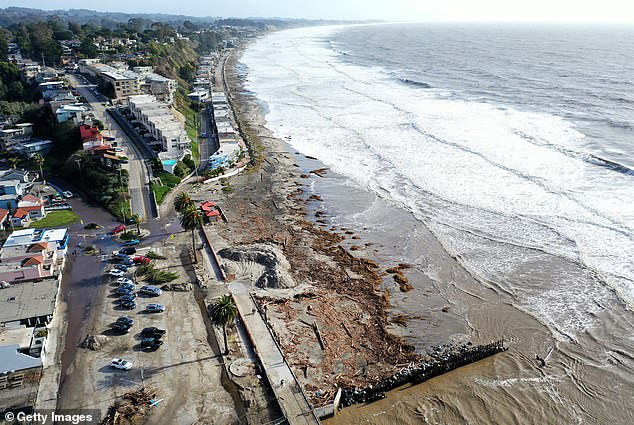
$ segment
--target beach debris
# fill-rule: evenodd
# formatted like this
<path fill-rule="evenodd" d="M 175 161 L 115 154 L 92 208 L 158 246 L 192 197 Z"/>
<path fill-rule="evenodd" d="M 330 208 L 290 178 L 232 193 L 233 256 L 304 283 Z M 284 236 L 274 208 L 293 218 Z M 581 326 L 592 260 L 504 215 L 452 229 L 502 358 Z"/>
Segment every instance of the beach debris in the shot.
<path fill-rule="evenodd" d="M 91 335 L 89 334 L 80 345 L 81 348 L 85 348 L 89 349 L 93 351 L 97 351 L 98 350 L 109 341 L 108 337 L 104 335 Z"/>
<path fill-rule="evenodd" d="M 191 290 L 191 284 L 187 283 L 175 283 L 171 284 L 167 284 L 162 286 L 161 289 L 165 291 L 184 292 L 192 291 Z"/>
<path fill-rule="evenodd" d="M 126 393 L 111 406 L 101 424 L 104 425 L 127 425 L 140 424 L 145 422 L 145 418 L 151 409 L 157 405 L 162 400 L 157 400 L 157 391 L 151 387 L 142 387 L 140 389 Z"/>
<path fill-rule="evenodd" d="M 314 174 L 320 177 L 323 177 L 329 169 L 326 167 L 323 168 L 319 168 L 319 169 L 312 170 L 308 173 L 313 174 Z"/>
<path fill-rule="evenodd" d="M 554 348 L 555 347 L 551 346 L 547 354 L 544 358 L 542 358 L 538 355 L 535 355 L 535 357 L 540 367 L 544 367 L 546 366 L 546 362 L 547 360 L 553 352 Z"/>
<path fill-rule="evenodd" d="M 400 326 L 405 327 L 407 326 L 407 318 L 403 315 L 396 315 L 390 319 L 391 322 Z"/>
<path fill-rule="evenodd" d="M 412 267 L 409 264 L 401 263 L 396 266 L 386 269 L 387 273 L 393 274 L 393 278 L 395 282 L 399 285 L 400 292 L 407 292 L 413 289 L 413 286 L 409 283 L 407 278 L 403 275 L 402 270 Z"/>

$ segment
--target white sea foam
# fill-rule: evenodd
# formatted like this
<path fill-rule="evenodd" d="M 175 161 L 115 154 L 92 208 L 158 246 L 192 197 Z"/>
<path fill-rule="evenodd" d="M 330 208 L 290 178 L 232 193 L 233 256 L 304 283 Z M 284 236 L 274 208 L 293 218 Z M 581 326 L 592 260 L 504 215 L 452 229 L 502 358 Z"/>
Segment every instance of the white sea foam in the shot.
<path fill-rule="evenodd" d="M 267 125 L 279 137 L 291 136 L 292 145 L 305 154 L 317 157 L 337 172 L 349 177 L 361 186 L 412 212 L 432 229 L 450 252 L 464 259 L 471 270 L 487 279 L 504 283 L 506 277 L 529 272 L 526 268 L 533 260 L 531 252 L 564 258 L 591 271 L 616 291 L 623 301 L 634 307 L 634 268 L 631 257 L 634 250 L 632 201 L 634 194 L 633 177 L 591 164 L 581 155 L 570 155 L 570 149 L 582 143 L 584 137 L 572 124 L 556 116 L 516 110 L 507 106 L 457 100 L 436 89 L 417 89 L 394 80 L 387 70 L 344 63 L 324 40 L 336 29 L 322 27 L 278 32 L 258 41 L 242 58 L 249 70 L 247 88 L 268 104 Z M 594 319 L 587 305 L 589 299 L 606 297 L 606 288 L 587 273 L 582 276 L 561 276 L 562 288 L 518 288 L 515 282 L 507 281 L 505 290 L 517 295 L 517 303 L 568 335 L 588 329 Z"/>

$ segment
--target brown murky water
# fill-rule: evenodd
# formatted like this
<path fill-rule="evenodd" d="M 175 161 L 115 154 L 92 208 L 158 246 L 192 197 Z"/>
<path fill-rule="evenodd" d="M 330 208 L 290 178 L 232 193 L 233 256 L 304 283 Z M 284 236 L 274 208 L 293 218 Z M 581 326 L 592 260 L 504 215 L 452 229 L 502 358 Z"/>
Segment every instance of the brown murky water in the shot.
<path fill-rule="evenodd" d="M 356 405 L 343 410 L 325 423 L 329 425 L 374 424 L 571 424 L 634 424 L 634 328 L 630 313 L 612 292 L 600 289 L 593 276 L 575 263 L 541 253 L 525 264 L 525 269 L 516 268 L 495 274 L 495 281 L 478 280 L 463 266 L 465 259 L 452 258 L 425 225 L 411 214 L 353 187 L 342 177 L 331 173 L 313 183 L 312 189 L 323 197 L 326 202 L 312 206 L 329 213 L 331 226 L 350 228 L 362 234 L 362 240 L 350 241 L 357 245 L 370 242 L 363 255 L 373 256 L 385 265 L 403 262 L 415 265 L 407 275 L 415 290 L 405 293 L 398 291 L 389 279 L 384 283 L 393 289 L 391 298 L 394 311 L 410 317 L 407 327 L 395 329 L 423 352 L 432 345 L 468 340 L 478 343 L 504 338 L 510 342 L 509 351 L 433 379 L 420 385 L 403 387 L 389 393 L 386 399 L 367 405 Z M 598 298 L 587 298 L 587 311 L 575 304 L 554 306 L 552 315 L 545 319 L 536 314 L 537 302 L 549 302 L 544 298 L 552 290 L 566 297 L 565 279 L 574 279 L 577 288 L 592 287 Z M 545 367 L 540 367 L 534 356 L 544 357 L 553 348 Z M 502 262 L 492 249 L 478 254 Z"/>

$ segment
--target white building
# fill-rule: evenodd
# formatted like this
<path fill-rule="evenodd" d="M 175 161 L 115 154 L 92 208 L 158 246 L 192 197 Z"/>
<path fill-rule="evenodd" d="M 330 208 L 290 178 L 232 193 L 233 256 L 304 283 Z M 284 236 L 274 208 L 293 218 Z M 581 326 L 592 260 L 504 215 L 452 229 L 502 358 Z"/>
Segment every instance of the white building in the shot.
<path fill-rule="evenodd" d="M 139 95 L 137 96 L 132 96 L 128 99 L 129 107 L 136 120 L 143 124 L 149 136 L 160 142 L 163 152 L 158 156 L 163 160 L 181 159 L 189 150 L 191 146 L 191 142 L 187 136 L 183 125 L 174 115 L 170 106 L 166 103 L 159 101 L 154 95 Z"/>

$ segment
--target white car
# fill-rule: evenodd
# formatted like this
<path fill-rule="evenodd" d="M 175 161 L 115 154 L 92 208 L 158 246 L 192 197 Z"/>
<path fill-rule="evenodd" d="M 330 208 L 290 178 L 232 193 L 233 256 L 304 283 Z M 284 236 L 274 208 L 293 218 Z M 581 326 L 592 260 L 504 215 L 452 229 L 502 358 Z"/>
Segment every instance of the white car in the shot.
<path fill-rule="evenodd" d="M 108 272 L 110 276 L 117 277 L 121 277 L 125 275 L 125 272 L 121 270 L 117 269 L 112 269 Z"/>
<path fill-rule="evenodd" d="M 125 284 L 129 284 L 134 285 L 134 283 L 131 279 L 123 277 L 117 279 L 117 283 L 121 285 Z"/>
<path fill-rule="evenodd" d="M 111 363 L 111 366 L 117 369 L 124 370 L 128 370 L 132 368 L 132 363 L 126 360 L 118 358 L 114 358 Z"/>
<path fill-rule="evenodd" d="M 62 193 L 65 198 L 71 198 L 73 197 L 73 193 L 69 191 L 65 191 Z"/>

